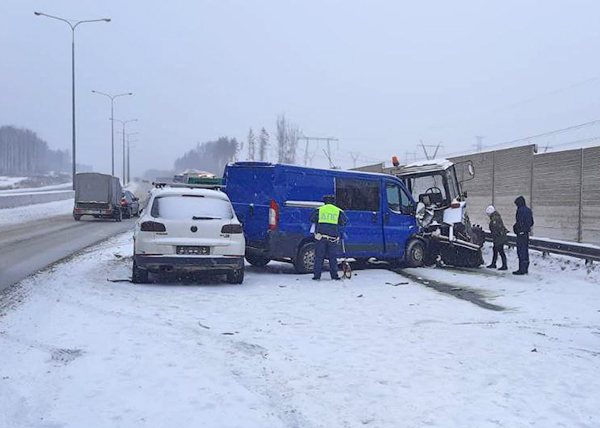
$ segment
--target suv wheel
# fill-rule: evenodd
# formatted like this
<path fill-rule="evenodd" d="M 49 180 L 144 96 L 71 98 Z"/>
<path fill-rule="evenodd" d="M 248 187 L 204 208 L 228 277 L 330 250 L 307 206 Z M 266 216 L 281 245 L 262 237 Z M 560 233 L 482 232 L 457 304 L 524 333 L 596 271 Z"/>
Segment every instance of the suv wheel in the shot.
<path fill-rule="evenodd" d="M 81 219 L 81 215 L 73 215 L 74 220 L 76 221 L 80 221 Z"/>
<path fill-rule="evenodd" d="M 294 260 L 294 265 L 296 272 L 302 274 L 309 273 L 313 272 L 314 268 L 315 258 L 315 247 L 314 243 L 310 242 L 303 245 L 299 250 L 297 256 Z"/>
<path fill-rule="evenodd" d="M 412 267 L 420 267 L 424 265 L 426 254 L 425 256 L 426 250 L 425 246 L 423 242 L 419 240 L 413 240 L 408 243 L 406 248 L 405 259 L 407 266 Z"/>
<path fill-rule="evenodd" d="M 244 268 L 242 265 L 242 268 L 234 270 L 231 271 L 227 273 L 227 282 L 231 284 L 242 284 L 244 279 Z"/>
<path fill-rule="evenodd" d="M 270 261 L 271 260 L 267 257 L 263 256 L 259 254 L 246 254 L 245 259 L 253 266 L 262 268 L 266 266 Z"/>
<path fill-rule="evenodd" d="M 148 283 L 149 281 L 149 272 L 146 270 L 138 268 L 136 263 L 134 260 L 133 264 L 132 275 L 132 282 L 136 284 Z"/>

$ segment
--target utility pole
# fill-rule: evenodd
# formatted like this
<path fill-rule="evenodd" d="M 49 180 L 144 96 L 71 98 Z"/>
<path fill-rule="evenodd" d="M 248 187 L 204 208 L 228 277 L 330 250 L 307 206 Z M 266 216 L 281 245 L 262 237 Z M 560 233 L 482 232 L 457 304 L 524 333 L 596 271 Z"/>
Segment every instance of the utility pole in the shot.
<path fill-rule="evenodd" d="M 483 146 L 484 147 L 482 142 L 485 137 L 486 136 L 475 136 L 477 142 L 475 146 L 477 152 L 481 152 L 483 150 Z"/>

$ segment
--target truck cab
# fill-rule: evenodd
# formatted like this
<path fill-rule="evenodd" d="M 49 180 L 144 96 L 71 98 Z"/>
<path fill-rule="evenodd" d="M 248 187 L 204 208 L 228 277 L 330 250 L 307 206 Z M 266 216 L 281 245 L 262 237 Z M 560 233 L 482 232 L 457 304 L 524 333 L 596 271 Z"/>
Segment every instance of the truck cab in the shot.
<path fill-rule="evenodd" d="M 483 261 L 481 250 L 484 240 L 483 230 L 479 227 L 471 224 L 468 214 L 467 205 L 467 193 L 462 191 L 461 186 L 462 182 L 472 179 L 474 175 L 474 169 L 471 162 L 457 164 L 445 159 L 439 160 L 429 160 L 401 166 L 394 161 L 394 166 L 391 170 L 391 174 L 401 179 L 409 190 L 413 198 L 418 201 L 417 217 L 421 230 L 420 234 L 428 242 L 427 255 L 427 261 L 433 262 L 440 256 L 443 262 L 450 265 L 469 267 L 478 267 Z M 462 181 L 459 181 L 456 170 L 457 166 L 461 168 Z"/>
<path fill-rule="evenodd" d="M 373 258 L 388 260 L 405 260 L 410 266 L 419 266 L 424 262 L 425 242 L 417 236 L 419 229 L 415 215 L 417 204 L 402 180 L 391 175 L 350 171 L 321 169 L 261 162 L 238 162 L 227 165 L 224 173 L 225 189 L 243 226 L 246 237 L 246 259 L 253 265 L 264 266 L 271 260 L 291 261 L 298 273 L 312 272 L 314 261 L 314 237 L 311 231 L 310 215 L 323 204 L 323 195 L 336 195 L 336 205 L 346 213 L 349 222 L 343 229 L 345 255 L 340 247 L 339 255 L 363 261 Z"/>

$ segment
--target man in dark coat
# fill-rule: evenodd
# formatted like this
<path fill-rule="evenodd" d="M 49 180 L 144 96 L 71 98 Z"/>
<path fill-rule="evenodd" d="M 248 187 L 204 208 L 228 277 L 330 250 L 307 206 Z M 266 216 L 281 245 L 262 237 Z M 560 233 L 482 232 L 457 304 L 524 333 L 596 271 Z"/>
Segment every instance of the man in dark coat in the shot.
<path fill-rule="evenodd" d="M 337 251 L 340 235 L 340 227 L 347 223 L 347 217 L 343 210 L 335 206 L 335 195 L 326 195 L 323 199 L 325 204 L 316 210 L 311 217 L 311 222 L 315 224 L 315 252 L 314 273 L 313 280 L 320 280 L 324 260 L 326 257 L 329 261 L 330 276 L 332 280 L 339 280 L 337 261 Z"/>
<path fill-rule="evenodd" d="M 498 269 L 503 271 L 508 269 L 507 264 L 507 259 L 504 248 L 508 241 L 507 233 L 508 231 L 505 227 L 503 221 L 499 212 L 497 212 L 494 206 L 491 205 L 486 208 L 486 214 L 490 217 L 489 228 L 493 242 L 493 255 L 491 264 L 486 267 L 496 269 L 496 263 L 499 254 L 502 261 L 502 266 Z"/>
<path fill-rule="evenodd" d="M 529 260 L 529 236 L 534 223 L 533 214 L 531 209 L 527 207 L 525 199 L 523 196 L 519 196 L 515 201 L 515 205 L 517 206 L 516 217 L 516 222 L 513 227 L 513 230 L 516 235 L 517 251 L 519 262 L 519 269 L 512 274 L 521 275 L 528 274 Z"/>

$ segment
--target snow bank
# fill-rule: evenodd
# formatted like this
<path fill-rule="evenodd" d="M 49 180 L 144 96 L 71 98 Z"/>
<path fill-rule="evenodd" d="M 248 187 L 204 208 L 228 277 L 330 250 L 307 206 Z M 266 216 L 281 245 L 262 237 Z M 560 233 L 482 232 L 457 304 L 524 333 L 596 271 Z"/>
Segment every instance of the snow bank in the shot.
<path fill-rule="evenodd" d="M 61 215 L 71 214 L 74 206 L 74 201 L 72 198 L 67 200 L 17 207 L 18 208 L 0 209 L 0 227 L 5 226 L 39 220 L 54 216 Z"/>
<path fill-rule="evenodd" d="M 142 285 L 106 281 L 130 276 L 131 237 L 129 233 L 105 243 L 27 281 L 0 299 L 0 426 L 127 427 L 394 427 L 483 427 L 566 426 L 595 427 L 600 425 L 600 383 L 595 381 L 600 368 L 600 286 L 586 270 L 550 269 L 554 261 L 534 260 L 530 277 L 519 277 L 488 270 L 477 272 L 430 268 L 408 270 L 424 278 L 433 278 L 476 291 L 507 311 L 489 311 L 418 284 L 388 270 L 359 270 L 351 281 L 311 281 L 309 275 L 295 275 L 289 265 L 272 263 L 264 271 L 248 267 L 246 283 L 237 287 L 211 277 L 194 284 L 170 283 Z"/>

